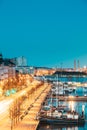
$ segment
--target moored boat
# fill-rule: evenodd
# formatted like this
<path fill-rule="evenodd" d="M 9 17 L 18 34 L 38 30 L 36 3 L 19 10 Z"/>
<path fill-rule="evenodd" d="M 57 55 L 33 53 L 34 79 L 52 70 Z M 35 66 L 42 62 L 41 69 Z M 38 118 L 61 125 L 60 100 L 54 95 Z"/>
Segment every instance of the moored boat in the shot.
<path fill-rule="evenodd" d="M 74 112 L 68 111 L 64 112 L 56 110 L 52 111 L 48 110 L 50 111 L 44 111 L 43 114 L 41 113 L 40 112 L 39 119 L 41 123 L 44 123 L 53 124 L 51 123 L 56 124 L 63 125 L 61 124 L 68 125 L 84 125 L 85 123 L 85 117 L 83 113 L 81 114 L 83 115 L 79 115 L 77 112 L 73 111 Z"/>
<path fill-rule="evenodd" d="M 74 119 L 68 118 L 62 118 L 64 117 L 60 118 L 56 117 L 57 118 L 53 117 L 49 117 L 45 116 L 47 117 L 40 117 L 40 122 L 43 123 L 53 124 L 66 125 L 84 125 L 85 123 L 85 119 L 83 118 Z"/>

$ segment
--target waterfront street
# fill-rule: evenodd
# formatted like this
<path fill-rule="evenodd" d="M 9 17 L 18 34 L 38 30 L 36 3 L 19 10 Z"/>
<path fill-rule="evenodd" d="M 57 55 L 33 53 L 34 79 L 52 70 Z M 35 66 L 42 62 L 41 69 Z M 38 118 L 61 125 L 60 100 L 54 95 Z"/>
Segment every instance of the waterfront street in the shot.
<path fill-rule="evenodd" d="M 32 0 L 0 0 L 0 130 L 87 130 L 87 0 Z"/>
<path fill-rule="evenodd" d="M 46 96 L 46 95 L 50 89 L 50 86 L 49 85 L 45 83 L 46 84 L 44 84 L 35 92 L 33 92 L 33 97 L 34 95 L 33 99 L 31 98 L 28 100 L 26 102 L 27 107 L 25 107 L 25 108 L 24 112 L 25 111 L 29 108 L 29 104 L 32 105 L 30 108 L 28 115 L 25 115 L 24 119 L 22 121 L 20 120 L 15 126 L 11 126 L 11 119 L 9 117 L 9 107 L 14 100 L 17 100 L 15 99 L 19 97 L 17 96 L 20 96 L 24 94 L 25 93 L 26 95 L 28 90 L 29 92 L 30 87 L 23 90 L 22 90 L 16 94 L 11 96 L 12 97 L 9 97 L 0 102 L 0 104 L 2 107 L 2 108 L 0 107 L 0 129 L 4 130 L 8 129 L 7 130 L 13 129 L 17 130 L 16 129 L 18 130 L 22 128 L 23 126 L 23 129 L 28 130 L 26 129 L 31 130 L 32 127 L 32 130 L 36 130 L 37 124 L 38 126 L 39 121 L 35 119 L 37 115 L 37 114 L 39 111 L 40 107 Z M 27 125 L 26 123 L 28 123 L 28 127 Z M 31 102 L 29 101 L 30 99 L 31 101 Z M 4 107 L 4 111 L 3 109 Z M 38 85 L 38 82 L 37 83 Z"/>

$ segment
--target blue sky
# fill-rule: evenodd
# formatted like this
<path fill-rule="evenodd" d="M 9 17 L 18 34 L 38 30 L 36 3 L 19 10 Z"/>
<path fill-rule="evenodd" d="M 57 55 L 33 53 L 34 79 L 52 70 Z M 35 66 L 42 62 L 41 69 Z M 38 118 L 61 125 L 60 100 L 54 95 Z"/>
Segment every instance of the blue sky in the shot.
<path fill-rule="evenodd" d="M 11 58 L 13 57 L 24 56 L 28 59 L 28 65 L 38 66 L 59 67 L 61 66 L 61 62 L 63 67 L 73 67 L 74 58 L 75 59 L 80 61 L 80 66 L 87 65 L 87 1 L 85 0 L 13 0 L 0 0 L 0 52 L 2 52 L 4 57 Z"/>

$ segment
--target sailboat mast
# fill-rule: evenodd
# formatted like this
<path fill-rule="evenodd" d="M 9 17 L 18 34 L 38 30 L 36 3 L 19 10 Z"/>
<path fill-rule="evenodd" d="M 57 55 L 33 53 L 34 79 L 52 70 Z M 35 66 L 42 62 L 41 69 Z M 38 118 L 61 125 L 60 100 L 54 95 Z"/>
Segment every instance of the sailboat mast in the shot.
<path fill-rule="evenodd" d="M 56 109 L 59 105 L 58 100 L 59 91 L 59 87 L 58 78 L 58 73 L 57 75 L 57 79 L 56 92 Z"/>

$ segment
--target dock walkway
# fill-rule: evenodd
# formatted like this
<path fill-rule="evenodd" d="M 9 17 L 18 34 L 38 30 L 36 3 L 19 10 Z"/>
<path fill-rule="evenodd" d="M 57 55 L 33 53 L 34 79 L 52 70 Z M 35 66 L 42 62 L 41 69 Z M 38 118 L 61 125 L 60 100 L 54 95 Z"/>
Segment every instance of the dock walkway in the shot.
<path fill-rule="evenodd" d="M 2 129 L 3 130 L 36 130 L 38 126 L 39 122 L 40 121 L 36 119 L 37 115 L 40 110 L 41 106 L 45 99 L 51 88 L 51 84 L 46 83 L 40 87 L 38 91 L 36 96 L 37 98 L 36 99 L 32 104 L 32 106 L 28 112 L 28 114 L 23 118 L 24 119 L 19 121 L 19 122 L 15 127 L 11 128 L 11 123 L 9 120 L 9 124 Z"/>

